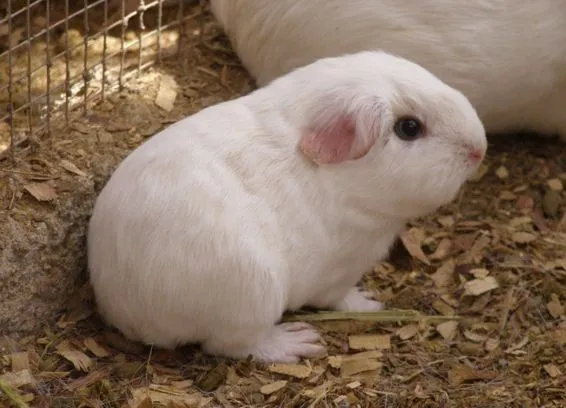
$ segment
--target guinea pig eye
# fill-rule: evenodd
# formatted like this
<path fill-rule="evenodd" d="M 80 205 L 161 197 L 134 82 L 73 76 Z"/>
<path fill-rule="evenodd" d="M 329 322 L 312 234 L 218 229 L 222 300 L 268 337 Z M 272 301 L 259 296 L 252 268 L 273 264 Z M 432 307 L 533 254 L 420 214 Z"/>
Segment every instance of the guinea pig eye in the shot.
<path fill-rule="evenodd" d="M 394 128 L 395 133 L 403 140 L 410 141 L 418 139 L 422 134 L 423 127 L 419 120 L 410 117 L 406 117 L 400 119 L 395 123 Z"/>

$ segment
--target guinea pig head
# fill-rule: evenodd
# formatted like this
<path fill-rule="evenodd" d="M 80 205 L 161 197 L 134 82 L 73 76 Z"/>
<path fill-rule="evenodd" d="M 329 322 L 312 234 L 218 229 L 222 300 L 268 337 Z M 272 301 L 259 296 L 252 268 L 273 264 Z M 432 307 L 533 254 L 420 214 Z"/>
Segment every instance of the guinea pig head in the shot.
<path fill-rule="evenodd" d="M 334 77 L 335 85 L 320 93 L 302 130 L 299 146 L 300 151 L 318 167 L 317 171 L 326 174 L 343 194 L 353 196 L 384 213 L 395 217 L 406 218 L 424 215 L 453 200 L 462 186 L 477 170 L 485 155 L 487 143 L 484 127 L 472 105 L 463 94 L 447 85 L 419 66 L 406 60 L 378 53 L 375 59 L 369 52 L 363 69 L 352 68 L 340 79 Z"/>

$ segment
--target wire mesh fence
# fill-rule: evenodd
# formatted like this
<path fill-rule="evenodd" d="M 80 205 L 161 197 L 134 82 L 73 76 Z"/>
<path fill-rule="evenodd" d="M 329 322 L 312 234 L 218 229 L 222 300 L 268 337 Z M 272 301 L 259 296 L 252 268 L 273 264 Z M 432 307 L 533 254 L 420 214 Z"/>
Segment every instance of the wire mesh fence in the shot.
<path fill-rule="evenodd" d="M 183 20 L 191 18 L 189 5 L 199 1 L 175 0 L 7 0 L 0 7 L 0 160 L 9 159 L 13 162 L 18 151 L 34 147 L 40 138 L 49 138 L 54 120 L 64 120 L 66 124 L 76 115 L 85 114 L 93 103 L 104 99 L 109 92 L 122 88 L 128 79 L 139 74 L 146 68 L 160 63 L 163 57 L 176 53 L 182 46 L 185 34 Z"/>

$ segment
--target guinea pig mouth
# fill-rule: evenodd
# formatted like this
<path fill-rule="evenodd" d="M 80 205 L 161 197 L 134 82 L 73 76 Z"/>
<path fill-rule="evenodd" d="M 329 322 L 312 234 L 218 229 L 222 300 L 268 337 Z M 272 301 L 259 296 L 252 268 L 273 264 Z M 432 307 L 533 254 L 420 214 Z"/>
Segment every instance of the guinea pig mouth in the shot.
<path fill-rule="evenodd" d="M 479 165 L 483 160 L 485 153 L 485 151 L 475 148 L 477 149 L 471 149 L 468 153 L 468 158 L 472 163 L 476 163 Z"/>
<path fill-rule="evenodd" d="M 463 159 L 467 166 L 471 167 L 473 170 L 477 169 L 483 161 L 486 153 L 486 149 L 480 146 L 474 145 L 470 145 L 466 144 L 461 150 L 460 155 Z"/>

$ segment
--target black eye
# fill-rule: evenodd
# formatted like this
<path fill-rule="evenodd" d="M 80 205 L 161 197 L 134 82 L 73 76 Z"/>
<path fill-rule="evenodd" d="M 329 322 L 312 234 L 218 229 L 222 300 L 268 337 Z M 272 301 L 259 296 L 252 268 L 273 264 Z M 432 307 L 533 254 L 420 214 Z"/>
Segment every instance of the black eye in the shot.
<path fill-rule="evenodd" d="M 395 123 L 394 128 L 395 133 L 402 139 L 407 141 L 411 141 L 419 138 L 422 134 L 423 127 L 419 120 L 414 118 L 406 117 L 400 119 Z"/>

